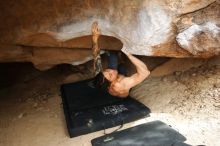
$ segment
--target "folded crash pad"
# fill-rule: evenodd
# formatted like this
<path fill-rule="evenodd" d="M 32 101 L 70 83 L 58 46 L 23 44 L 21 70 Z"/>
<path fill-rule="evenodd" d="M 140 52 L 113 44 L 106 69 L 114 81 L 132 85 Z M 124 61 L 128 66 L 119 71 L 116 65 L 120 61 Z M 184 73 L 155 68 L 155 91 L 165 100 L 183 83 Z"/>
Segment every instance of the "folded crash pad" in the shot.
<path fill-rule="evenodd" d="M 183 143 L 186 139 L 186 138 L 166 124 L 160 121 L 154 121 L 147 123 L 143 124 L 130 128 L 110 134 L 97 138 L 93 139 L 91 142 L 93 146 L 190 146 L 188 145 Z"/>
<path fill-rule="evenodd" d="M 106 92 L 100 92 L 100 90 L 94 87 L 94 79 L 90 79 L 86 80 L 73 83 L 65 84 L 61 86 L 61 94 L 62 98 L 65 117 L 70 137 L 73 137 L 109 128 L 116 126 L 136 120 L 144 117 L 149 115 L 150 109 L 141 103 L 130 97 L 122 99 L 118 97 L 112 96 Z"/>

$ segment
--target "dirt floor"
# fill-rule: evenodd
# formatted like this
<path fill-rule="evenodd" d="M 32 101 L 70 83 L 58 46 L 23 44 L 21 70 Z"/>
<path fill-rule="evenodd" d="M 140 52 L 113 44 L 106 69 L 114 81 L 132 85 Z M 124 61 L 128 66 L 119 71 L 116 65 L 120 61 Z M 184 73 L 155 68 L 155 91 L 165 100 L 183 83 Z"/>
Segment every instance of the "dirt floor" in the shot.
<path fill-rule="evenodd" d="M 90 140 L 96 137 L 103 135 L 103 131 L 98 132 L 70 139 L 66 127 L 59 89 L 62 82 L 76 81 L 82 79 L 89 78 L 90 74 L 84 73 L 80 73 L 78 69 L 71 69 L 61 66 L 45 72 L 34 71 L 28 72 L 29 76 L 24 76 L 20 75 L 20 80 L 12 84 L 9 83 L 0 89 L 0 145 L 3 146 L 90 146 Z M 176 71 L 168 75 L 158 76 L 152 76 L 139 85 L 132 89 L 131 95 L 149 107 L 152 111 L 150 117 L 131 123 L 124 125 L 123 129 L 146 122 L 156 120 L 160 120 L 170 125 L 186 137 L 187 139 L 186 143 L 193 145 L 220 146 L 220 66 L 205 64 L 182 71 Z M 19 72 L 19 66 L 17 70 L 12 73 Z M 107 130 L 111 132 L 114 128 Z M 79 70 L 86 69 L 84 67 Z"/>

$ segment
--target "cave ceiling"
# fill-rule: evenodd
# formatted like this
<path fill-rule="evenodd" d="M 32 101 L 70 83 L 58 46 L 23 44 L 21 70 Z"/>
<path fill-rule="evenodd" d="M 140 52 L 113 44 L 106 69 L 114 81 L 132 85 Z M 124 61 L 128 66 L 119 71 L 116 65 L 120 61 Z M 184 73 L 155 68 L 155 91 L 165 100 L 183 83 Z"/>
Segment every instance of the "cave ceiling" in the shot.
<path fill-rule="evenodd" d="M 0 1 L 0 17 L 1 21 L 0 28 L 0 62 L 32 62 L 36 68 L 43 70 L 48 69 L 58 64 L 66 63 L 75 65 L 83 63 L 91 59 L 92 55 L 91 48 L 92 48 L 91 27 L 94 22 L 97 22 L 102 34 L 99 39 L 99 47 L 103 50 L 126 50 L 135 55 L 154 56 L 160 56 L 182 58 L 187 57 L 208 58 L 214 56 L 219 55 L 220 51 L 220 2 L 217 0 L 157 0 L 40 0 L 10 0 L 10 1 Z"/>

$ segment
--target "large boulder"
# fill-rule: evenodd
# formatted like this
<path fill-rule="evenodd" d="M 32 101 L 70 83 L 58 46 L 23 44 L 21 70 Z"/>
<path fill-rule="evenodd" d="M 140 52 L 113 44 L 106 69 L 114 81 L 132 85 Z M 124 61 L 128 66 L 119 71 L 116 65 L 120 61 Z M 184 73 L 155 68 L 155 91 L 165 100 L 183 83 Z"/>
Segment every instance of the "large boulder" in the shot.
<path fill-rule="evenodd" d="M 2 23 L 0 25 L 0 62 L 12 62 L 16 61 L 23 62 L 32 62 L 38 68 L 43 70 L 50 68 L 55 65 L 63 63 L 74 64 L 72 65 L 83 63 L 91 59 L 92 55 L 91 27 L 94 22 L 97 21 L 102 34 L 99 40 L 99 45 L 102 50 L 119 50 L 123 49 L 127 50 L 133 54 L 149 56 L 163 56 L 180 58 L 189 57 L 205 58 L 214 56 L 220 54 L 220 5 L 219 1 L 213 0 L 186 0 L 182 1 L 170 0 L 84 0 L 45 0 L 41 1 L 33 0 L 10 0 L 10 1 L 0 1 L 0 19 Z"/>

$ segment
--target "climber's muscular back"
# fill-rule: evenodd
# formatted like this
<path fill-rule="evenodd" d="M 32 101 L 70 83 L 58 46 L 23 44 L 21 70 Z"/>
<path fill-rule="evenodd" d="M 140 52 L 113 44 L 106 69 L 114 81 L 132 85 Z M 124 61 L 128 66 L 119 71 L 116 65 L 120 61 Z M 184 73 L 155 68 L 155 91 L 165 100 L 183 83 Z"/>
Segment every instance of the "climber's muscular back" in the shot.
<path fill-rule="evenodd" d="M 112 82 L 109 88 L 109 93 L 112 95 L 120 97 L 127 97 L 129 94 L 129 90 L 133 87 L 140 83 L 149 76 L 150 72 L 145 64 L 140 60 L 127 52 L 123 51 L 127 56 L 131 62 L 135 65 L 137 72 L 131 76 L 130 77 L 126 77 L 122 75 L 119 74 L 116 80 Z"/>

